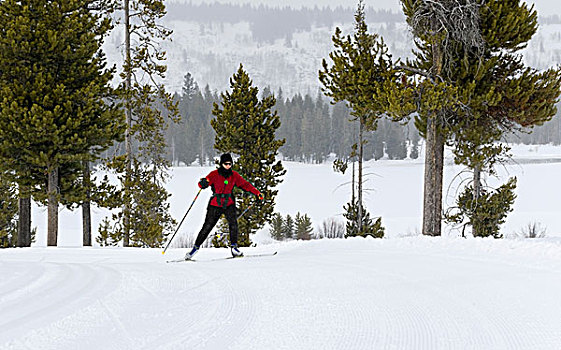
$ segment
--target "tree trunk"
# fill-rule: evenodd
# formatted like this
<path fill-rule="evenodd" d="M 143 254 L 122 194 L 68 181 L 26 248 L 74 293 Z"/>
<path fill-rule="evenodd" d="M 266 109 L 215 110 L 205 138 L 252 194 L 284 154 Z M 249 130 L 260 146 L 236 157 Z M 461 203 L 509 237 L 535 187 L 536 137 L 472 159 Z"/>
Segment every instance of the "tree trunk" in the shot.
<path fill-rule="evenodd" d="M 125 72 L 126 76 L 125 80 L 126 98 L 126 125 L 125 136 L 126 158 L 125 181 L 124 187 L 125 197 L 125 201 L 123 211 L 123 221 L 124 229 L 123 246 L 128 247 L 129 245 L 130 229 L 130 215 L 131 211 L 130 200 L 130 185 L 132 170 L 132 137 L 131 133 L 132 123 L 132 111 L 130 94 L 132 85 L 131 82 L 132 78 L 131 65 L 131 51 L 130 28 L 129 0 L 124 0 L 124 15 L 125 37 L 125 68 L 126 66 Z"/>
<path fill-rule="evenodd" d="M 444 144 L 443 139 L 438 130 L 436 117 L 429 117 L 427 125 L 425 162 L 424 185 L 423 229 L 423 235 L 437 236 L 441 236 L 442 189 L 443 175 L 443 162 Z"/>
<path fill-rule="evenodd" d="M 31 244 L 31 200 L 30 195 L 25 193 L 25 191 L 21 191 L 19 195 L 18 208 L 18 230 L 17 247 L 29 247 Z"/>
<path fill-rule="evenodd" d="M 352 202 L 354 206 L 354 204 L 356 200 L 355 191 L 355 163 L 353 159 L 352 164 L 352 184 L 351 182 L 352 188 L 352 199 L 351 203 Z"/>
<path fill-rule="evenodd" d="M 439 127 L 441 119 L 438 112 L 428 116 L 427 122 L 424 185 L 423 222 L 423 235 L 437 236 L 441 236 L 443 171 L 444 139 Z M 439 79 L 442 71 L 443 59 L 442 49 L 436 35 L 432 44 L 432 63 L 431 74 L 435 79 Z M 434 33 L 438 32 L 439 23 L 434 17 L 432 20 L 432 28 Z"/>
<path fill-rule="evenodd" d="M 481 167 L 477 166 L 474 168 L 473 183 L 474 195 L 474 199 L 477 201 L 481 195 Z"/>
<path fill-rule="evenodd" d="M 477 206 L 479 202 L 479 198 L 481 197 L 481 166 L 476 166 L 473 171 L 473 201 L 475 206 Z M 477 228 L 481 227 L 475 222 L 479 220 L 476 213 L 474 217 L 470 218 L 472 224 L 473 236 L 481 236 L 481 232 L 477 232 Z"/>
<path fill-rule="evenodd" d="M 359 132 L 359 142 L 358 177 L 358 230 L 361 234 L 363 227 L 362 228 L 363 221 L 363 200 L 362 195 L 363 173 L 363 137 L 364 125 L 361 117 L 360 121 Z"/>
<path fill-rule="evenodd" d="M 84 173 L 84 186 L 86 187 L 85 194 L 85 198 L 82 204 L 83 230 L 83 246 L 91 246 L 91 217 L 90 202 L 91 192 L 90 188 L 91 184 L 90 173 L 89 161 L 83 161 Z"/>
<path fill-rule="evenodd" d="M 47 246 L 57 246 L 58 226 L 58 167 L 55 167 L 49 170 L 48 177 L 48 215 L 47 238 Z"/>
<path fill-rule="evenodd" d="M 200 157 L 199 164 L 202 166 L 204 166 L 204 159 L 205 161 L 204 152 L 204 134 L 202 130 L 201 131 L 201 140 Z"/>

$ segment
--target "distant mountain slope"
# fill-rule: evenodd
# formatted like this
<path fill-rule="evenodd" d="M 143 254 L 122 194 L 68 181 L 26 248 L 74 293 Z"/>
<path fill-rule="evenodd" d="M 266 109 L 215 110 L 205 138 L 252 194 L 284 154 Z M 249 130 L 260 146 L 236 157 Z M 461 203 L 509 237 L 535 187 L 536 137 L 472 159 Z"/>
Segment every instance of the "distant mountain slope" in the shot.
<path fill-rule="evenodd" d="M 208 84 L 212 90 L 223 91 L 229 87 L 229 79 L 242 62 L 257 87 L 270 86 L 275 92 L 281 87 L 286 97 L 299 93 L 315 93 L 319 87 L 317 75 L 323 58 L 327 58 L 333 48 L 331 38 L 336 26 L 342 27 L 344 33 L 352 33 L 353 28 L 354 2 L 346 7 L 296 9 L 265 6 L 256 7 L 245 4 L 234 5 L 214 2 L 210 4 L 195 1 L 187 4 L 169 3 L 164 25 L 174 30 L 172 41 L 162 44 L 167 52 L 168 75 L 165 84 L 173 91 L 180 91 L 185 73 L 190 72 L 202 88 Z M 395 57 L 409 58 L 412 46 L 412 38 L 400 11 L 370 10 L 366 13 L 370 32 L 381 34 Z M 538 33 L 524 52 L 528 65 L 541 69 L 561 62 L 561 21 L 555 15 L 544 19 Z M 121 60 L 120 48 L 123 36 L 117 29 L 107 41 L 105 48 L 110 61 Z"/>

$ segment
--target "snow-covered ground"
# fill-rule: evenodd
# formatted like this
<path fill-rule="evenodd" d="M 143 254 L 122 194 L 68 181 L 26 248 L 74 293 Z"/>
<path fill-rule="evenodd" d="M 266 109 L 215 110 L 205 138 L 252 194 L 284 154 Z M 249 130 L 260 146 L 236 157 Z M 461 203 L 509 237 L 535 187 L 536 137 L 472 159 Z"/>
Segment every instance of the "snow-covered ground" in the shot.
<path fill-rule="evenodd" d="M 166 264 L 164 259 L 182 257 L 184 250 L 172 249 L 163 257 L 157 249 L 49 248 L 0 250 L 0 349 L 7 349 L 279 349 L 446 349 L 561 349 L 561 240 L 514 240 L 429 238 L 416 236 L 396 239 L 340 239 L 265 245 L 245 249 L 246 253 L 279 251 L 277 256 L 228 260 L 212 260 L 229 255 L 225 249 L 204 249 L 196 256 L 200 261 Z"/>
<path fill-rule="evenodd" d="M 107 248 L 81 248 L 80 212 L 61 211 L 59 243 L 64 247 L 45 248 L 46 213 L 44 209 L 33 208 L 33 224 L 38 226 L 37 242 L 29 249 L 0 249 L 0 349 L 354 349 L 561 349 L 561 220 L 560 163 L 548 163 L 561 157 L 561 148 L 549 146 L 516 146 L 513 151 L 518 162 L 500 169 L 501 179 L 488 182 L 504 183 L 508 176 L 518 176 L 517 202 L 502 231 L 511 239 L 461 239 L 456 230 L 447 227 L 443 238 L 420 237 L 423 160 L 369 162 L 366 204 L 373 216 L 381 215 L 387 232 L 386 239 L 347 239 L 282 242 L 272 242 L 264 229 L 254 237 L 257 247 L 245 248 L 246 254 L 278 251 L 278 255 L 234 260 L 222 260 L 230 253 L 225 249 L 203 249 L 197 256 L 198 262 L 166 264 L 166 259 L 182 258 L 186 249 L 172 248 L 163 256 L 160 249 Z M 277 198 L 277 210 L 283 214 L 308 213 L 317 228 L 326 218 L 341 219 L 342 206 L 349 198 L 349 175 L 334 174 L 330 164 L 316 165 L 286 163 L 288 171 Z M 179 220 L 197 192 L 196 181 L 211 168 L 175 168 L 168 188 L 172 193 L 172 214 Z M 178 237 L 197 234 L 208 197 L 207 190 L 196 203 Z M 530 222 L 536 222 L 547 228 L 546 239 L 514 239 L 514 234 Z M 449 205 L 461 180 L 456 177 L 460 167 L 447 165 L 445 175 L 446 201 Z M 94 212 L 95 225 L 106 213 L 97 208 Z"/>
<path fill-rule="evenodd" d="M 509 176 L 516 176 L 518 180 L 514 210 L 509 215 L 501 232 L 506 236 L 515 236 L 526 228 L 528 224 L 535 223 L 545 229 L 547 236 L 561 236 L 561 199 L 561 184 L 558 180 L 561 173 L 561 146 L 536 145 L 513 145 L 514 163 L 498 168 L 499 178 L 487 178 L 488 184 L 495 187 L 507 181 Z M 365 206 L 374 218 L 381 215 L 388 239 L 419 234 L 422 223 L 422 207 L 424 163 L 422 159 L 413 160 L 395 161 L 390 160 L 370 161 L 365 164 Z M 284 162 L 287 172 L 276 199 L 276 211 L 285 216 L 289 214 L 294 217 L 298 212 L 309 215 L 315 228 L 321 226 L 324 221 L 332 218 L 343 221 L 343 207 L 351 198 L 350 171 L 345 174 L 335 173 L 330 162 L 320 165 Z M 198 191 L 197 180 L 207 175 L 214 167 L 179 167 L 172 169 L 172 176 L 167 186 L 171 194 L 171 214 L 179 222 Z M 82 244 L 81 210 L 72 211 L 60 208 L 59 246 L 76 247 Z M 209 189 L 202 192 L 177 235 L 178 240 L 188 236 L 194 237 L 202 226 L 206 207 L 211 194 Z M 445 167 L 444 208 L 452 206 L 468 174 L 457 175 L 463 171 L 462 167 L 451 165 L 452 157 L 448 154 Z M 45 207 L 32 206 L 33 225 L 37 227 L 37 241 L 34 246 L 46 246 L 47 211 Z M 104 209 L 92 208 L 94 234 L 100 221 L 109 213 Z M 266 228 L 254 239 L 259 243 L 271 242 Z M 460 230 L 444 225 L 444 235 L 456 237 Z"/>

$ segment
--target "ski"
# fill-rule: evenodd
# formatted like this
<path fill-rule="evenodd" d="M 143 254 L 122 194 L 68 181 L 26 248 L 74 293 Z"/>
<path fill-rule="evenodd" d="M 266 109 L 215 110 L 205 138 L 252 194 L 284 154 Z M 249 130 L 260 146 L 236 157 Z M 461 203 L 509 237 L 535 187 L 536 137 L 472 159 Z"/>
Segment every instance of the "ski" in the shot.
<path fill-rule="evenodd" d="M 214 261 L 225 260 L 234 259 L 253 258 L 258 257 L 273 256 L 277 254 L 278 253 L 276 250 L 275 252 L 269 253 L 249 254 L 245 254 L 242 256 L 237 257 L 229 256 L 230 257 L 212 259 L 209 261 Z"/>
<path fill-rule="evenodd" d="M 275 252 L 269 253 L 247 254 L 239 257 L 235 257 L 231 256 L 222 258 L 218 258 L 207 260 L 199 260 L 193 259 L 189 260 L 181 259 L 167 260 L 166 263 L 172 263 L 189 262 L 193 262 L 200 261 L 198 262 L 207 261 L 216 261 L 225 260 L 236 259 L 251 258 L 262 257 L 278 255 L 276 250 Z"/>
<path fill-rule="evenodd" d="M 174 259 L 172 260 L 167 260 L 166 263 L 174 263 L 185 262 L 196 261 L 194 260 L 177 259 Z"/>

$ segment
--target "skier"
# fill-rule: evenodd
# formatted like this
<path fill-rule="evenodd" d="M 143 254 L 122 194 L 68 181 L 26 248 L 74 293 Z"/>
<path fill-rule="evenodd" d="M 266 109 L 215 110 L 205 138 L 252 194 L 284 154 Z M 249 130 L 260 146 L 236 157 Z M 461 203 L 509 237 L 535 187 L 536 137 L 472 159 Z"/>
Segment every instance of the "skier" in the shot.
<path fill-rule="evenodd" d="M 192 250 L 186 254 L 185 260 L 190 260 L 195 255 L 218 221 L 223 213 L 228 221 L 229 226 L 231 253 L 233 257 L 240 257 L 244 255 L 239 249 L 237 244 L 238 236 L 238 228 L 235 198 L 232 193 L 234 185 L 257 196 L 260 201 L 264 199 L 263 194 L 236 172 L 232 170 L 233 160 L 229 152 L 221 155 L 219 168 L 209 173 L 207 177 L 200 179 L 198 186 L 203 189 L 211 187 L 213 194 L 207 207 L 207 211 L 204 224 L 198 235 Z"/>

